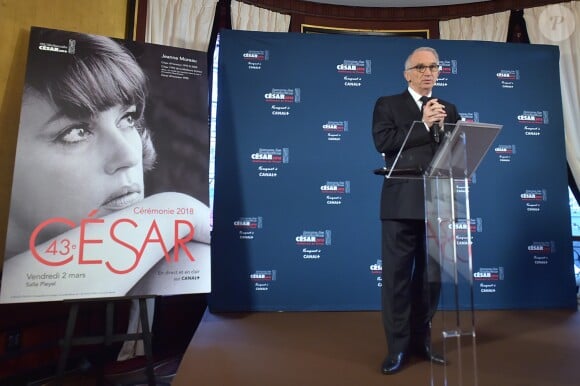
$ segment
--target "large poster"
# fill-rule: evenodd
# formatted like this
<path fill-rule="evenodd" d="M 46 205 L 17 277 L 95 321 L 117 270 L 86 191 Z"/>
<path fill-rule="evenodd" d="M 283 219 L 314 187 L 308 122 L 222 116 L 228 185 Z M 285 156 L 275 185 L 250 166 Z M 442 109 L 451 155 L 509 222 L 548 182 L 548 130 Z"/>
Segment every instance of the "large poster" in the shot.
<path fill-rule="evenodd" d="M 130 296 L 183 294 L 210 292 L 210 223 L 208 183 L 209 144 L 206 53 L 171 47 L 117 40 L 99 36 L 33 27 L 31 31 L 18 137 L 0 294 L 0 302 L 5 303 Z"/>
<path fill-rule="evenodd" d="M 362 36 L 224 31 L 220 39 L 216 141 L 216 180 L 212 248 L 214 272 L 210 305 L 215 311 L 278 310 L 379 310 L 381 275 L 379 197 L 383 179 L 371 172 L 384 164 L 371 139 L 372 107 L 379 96 L 402 93 L 407 87 L 403 74 L 405 60 L 413 49 L 427 44 L 439 52 L 440 74 L 433 95 L 455 103 L 464 121 L 503 124 L 503 129 L 470 181 L 470 237 L 465 226 L 457 227 L 457 247 L 472 247 L 474 302 L 478 309 L 563 307 L 576 308 L 563 121 L 559 81 L 558 48 L 554 46 Z"/>

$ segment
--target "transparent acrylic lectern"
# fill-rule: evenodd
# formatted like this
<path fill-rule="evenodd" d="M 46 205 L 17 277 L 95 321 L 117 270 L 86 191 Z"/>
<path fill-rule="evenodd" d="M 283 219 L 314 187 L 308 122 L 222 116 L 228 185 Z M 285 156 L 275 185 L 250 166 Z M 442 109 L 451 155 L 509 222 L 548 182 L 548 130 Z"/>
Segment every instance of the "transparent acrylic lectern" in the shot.
<path fill-rule="evenodd" d="M 472 230 L 477 226 L 470 217 L 469 202 L 469 182 L 479 164 L 501 130 L 501 125 L 473 122 L 460 121 L 456 124 L 446 124 L 441 133 L 441 142 L 429 165 L 416 165 L 411 162 L 413 151 L 411 147 L 406 145 L 414 130 L 427 130 L 423 122 L 415 122 L 410 129 L 400 150 L 384 168 L 375 170 L 375 174 L 395 179 L 422 179 L 425 193 L 426 256 L 429 275 L 429 287 L 433 294 L 439 292 L 438 303 L 438 310 L 431 322 L 431 346 L 433 351 L 443 355 L 446 360 L 446 365 L 431 364 L 431 386 L 477 386 L 477 368 L 472 256 Z"/>

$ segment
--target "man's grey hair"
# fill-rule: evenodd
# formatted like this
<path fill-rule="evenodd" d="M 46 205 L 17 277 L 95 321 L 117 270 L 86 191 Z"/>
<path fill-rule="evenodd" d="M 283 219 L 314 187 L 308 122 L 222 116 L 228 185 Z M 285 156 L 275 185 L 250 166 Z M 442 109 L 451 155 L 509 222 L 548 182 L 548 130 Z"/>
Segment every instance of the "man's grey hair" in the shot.
<path fill-rule="evenodd" d="M 426 47 L 421 47 L 417 48 L 410 54 L 405 62 L 405 71 L 410 69 L 411 65 L 411 57 L 416 53 L 422 51 L 427 51 L 432 53 L 435 57 L 437 63 L 439 63 L 439 57 L 437 52 L 434 48 L 424 46 Z"/>

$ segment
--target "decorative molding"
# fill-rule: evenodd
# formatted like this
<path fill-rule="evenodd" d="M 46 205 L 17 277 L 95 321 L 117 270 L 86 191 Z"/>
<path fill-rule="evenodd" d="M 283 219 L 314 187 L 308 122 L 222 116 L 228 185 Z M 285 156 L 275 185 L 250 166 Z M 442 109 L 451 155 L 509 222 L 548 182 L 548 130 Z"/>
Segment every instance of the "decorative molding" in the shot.
<path fill-rule="evenodd" d="M 430 29 L 357 29 L 351 28 L 331 27 L 324 25 L 301 24 L 301 33 L 321 33 L 338 34 L 361 35 L 386 36 L 411 37 L 415 38 L 430 39 Z"/>
<path fill-rule="evenodd" d="M 274 11 L 292 15 L 305 15 L 313 17 L 321 17 L 335 19 L 345 19 L 371 21 L 397 21 L 420 20 L 435 20 L 439 21 L 465 17 L 479 16 L 487 14 L 559 3 L 563 0 L 494 0 L 482 2 L 444 6 L 420 7 L 360 7 L 323 4 L 299 0 L 238 0 L 245 3 Z"/>
<path fill-rule="evenodd" d="M 410 31 L 419 30 L 425 30 L 429 31 L 429 38 L 434 39 L 439 38 L 439 27 L 437 19 L 423 20 L 369 20 L 347 19 L 336 19 L 328 17 L 322 17 L 298 14 L 291 17 L 290 32 L 302 32 L 301 25 L 311 25 L 324 26 L 332 28 L 363 30 L 373 31 L 390 30 Z"/>

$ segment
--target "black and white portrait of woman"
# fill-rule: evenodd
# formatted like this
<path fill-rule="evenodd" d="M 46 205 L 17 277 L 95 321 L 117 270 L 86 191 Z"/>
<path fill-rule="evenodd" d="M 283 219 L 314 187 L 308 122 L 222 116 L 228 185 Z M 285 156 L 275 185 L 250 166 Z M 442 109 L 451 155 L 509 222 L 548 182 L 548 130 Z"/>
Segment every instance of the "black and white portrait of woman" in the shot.
<path fill-rule="evenodd" d="M 123 42 L 100 36 L 37 28 L 31 30 L 29 54 L 21 109 L 0 296 L 1 302 L 22 302 L 136 295 L 165 295 L 209 291 L 210 269 L 210 211 L 208 205 L 209 130 L 207 124 L 207 76 L 205 63 L 196 56 L 198 52 L 162 46 Z"/>

